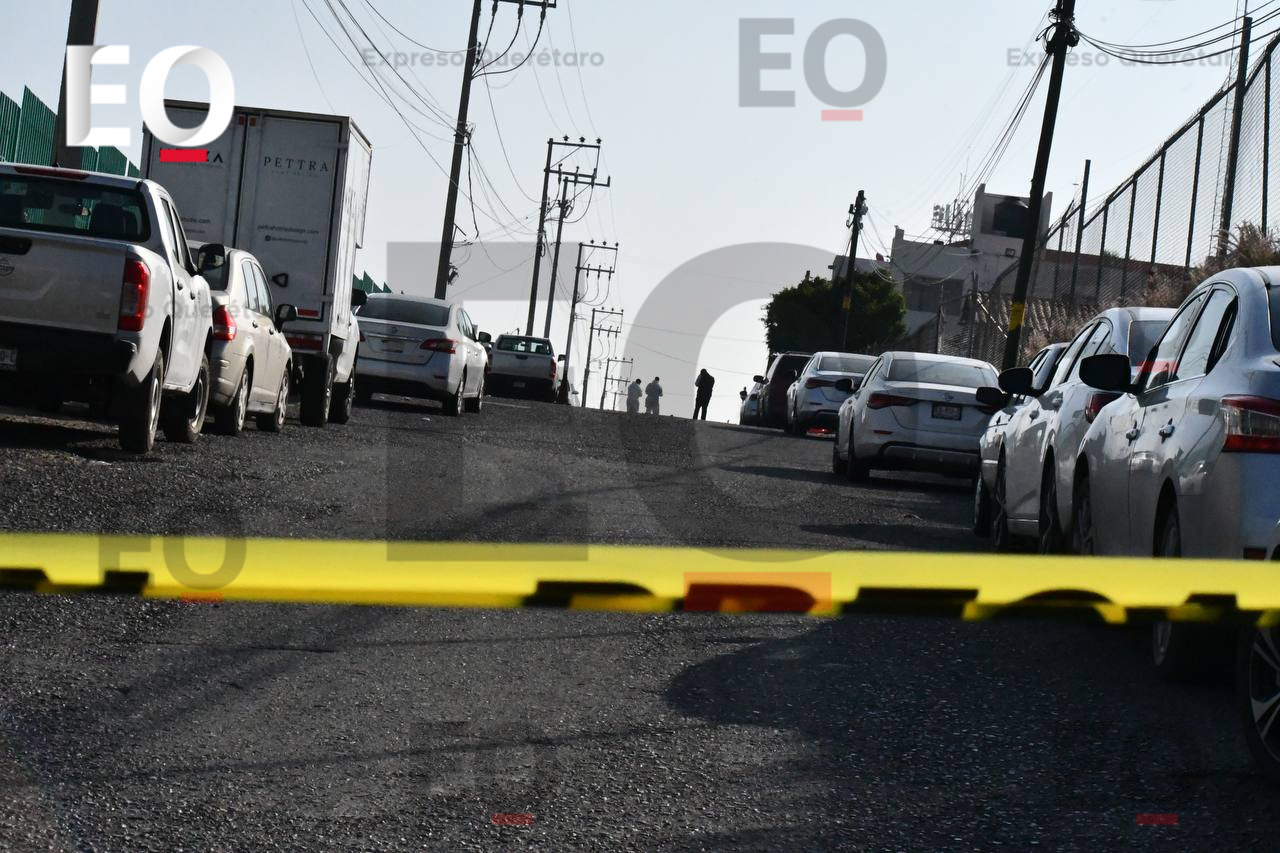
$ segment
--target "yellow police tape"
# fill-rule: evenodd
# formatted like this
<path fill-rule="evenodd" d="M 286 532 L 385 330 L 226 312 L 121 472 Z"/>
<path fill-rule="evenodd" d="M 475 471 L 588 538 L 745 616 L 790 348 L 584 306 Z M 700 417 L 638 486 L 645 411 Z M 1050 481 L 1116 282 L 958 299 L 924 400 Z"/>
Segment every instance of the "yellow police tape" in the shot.
<path fill-rule="evenodd" d="M 640 612 L 797 612 L 817 615 L 862 612 L 945 615 L 977 621 L 1005 615 L 1045 615 L 1077 617 L 1114 624 L 1161 619 L 1280 622 L 1280 566 L 1273 563 L 863 551 L 822 551 L 553 545 L 408 543 L 127 536 L 2 534 L 0 538 L 0 588 L 54 594 L 99 593 L 194 601 L 241 601 L 484 608 L 547 607 Z"/>

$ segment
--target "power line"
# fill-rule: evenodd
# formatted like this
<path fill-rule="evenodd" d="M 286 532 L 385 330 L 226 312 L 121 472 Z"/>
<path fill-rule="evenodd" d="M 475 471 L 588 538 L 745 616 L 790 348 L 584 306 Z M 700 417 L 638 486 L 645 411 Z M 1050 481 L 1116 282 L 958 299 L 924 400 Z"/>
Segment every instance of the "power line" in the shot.
<path fill-rule="evenodd" d="M 384 16 L 373 4 L 370 0 L 364 0 L 365 4 L 394 31 L 403 38 L 413 44 L 430 52 L 449 55 L 464 54 L 468 52 L 468 49 L 456 50 L 447 50 L 431 47 L 410 37 Z"/>

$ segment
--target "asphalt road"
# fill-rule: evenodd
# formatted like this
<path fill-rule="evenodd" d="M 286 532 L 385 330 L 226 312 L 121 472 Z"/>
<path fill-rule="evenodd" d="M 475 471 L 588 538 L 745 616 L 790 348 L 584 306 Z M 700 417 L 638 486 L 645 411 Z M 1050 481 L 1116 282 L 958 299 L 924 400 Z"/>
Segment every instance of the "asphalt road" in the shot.
<path fill-rule="evenodd" d="M 481 612 L 160 602 L 0 595 L 0 848 L 8 850 L 704 850 L 1150 848 L 1274 850 L 1280 840 L 1280 791 L 1253 774 L 1226 685 L 1168 686 L 1151 673 L 1140 634 L 1041 621 L 970 625 L 930 619 L 866 618 L 814 621 L 792 616 L 620 615 L 538 611 Z M 632 418 L 511 400 L 455 421 L 431 404 L 379 401 L 346 427 L 305 431 L 292 420 L 283 435 L 206 436 L 196 448 L 163 444 L 146 460 L 117 453 L 111 430 L 68 417 L 52 420 L 0 412 L 0 530 L 778 547 L 970 550 L 968 484 L 901 475 L 854 487 L 828 474 L 830 442 L 724 425 Z M 1177 814 L 1178 826 L 1138 826 L 1139 814 Z M 529 815 L 530 825 L 495 825 L 495 815 Z"/>

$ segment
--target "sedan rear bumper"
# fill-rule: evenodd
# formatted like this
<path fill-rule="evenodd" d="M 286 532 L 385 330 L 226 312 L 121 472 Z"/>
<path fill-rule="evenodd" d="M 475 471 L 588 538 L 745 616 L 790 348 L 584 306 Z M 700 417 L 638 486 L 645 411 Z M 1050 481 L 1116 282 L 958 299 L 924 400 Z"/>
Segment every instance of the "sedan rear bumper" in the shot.
<path fill-rule="evenodd" d="M 882 445 L 878 456 L 870 462 L 872 467 L 890 469 L 931 471 L 959 476 L 972 476 L 980 471 L 980 458 L 977 451 L 964 451 L 899 443 Z"/>
<path fill-rule="evenodd" d="M 437 355 L 424 364 L 412 364 L 384 361 L 361 354 L 356 363 L 357 382 L 370 392 L 395 394 L 437 400 L 445 400 L 452 396 L 461 378 L 460 370 L 456 370 L 452 359 L 446 360 Z"/>

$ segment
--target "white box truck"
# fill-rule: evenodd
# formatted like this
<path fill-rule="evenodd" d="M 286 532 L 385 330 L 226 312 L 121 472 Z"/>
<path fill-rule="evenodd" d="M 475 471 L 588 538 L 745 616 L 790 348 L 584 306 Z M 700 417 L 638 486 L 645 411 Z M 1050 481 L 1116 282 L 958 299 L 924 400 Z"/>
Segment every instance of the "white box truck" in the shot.
<path fill-rule="evenodd" d="M 319 428 L 329 422 L 346 423 L 352 407 L 359 332 L 353 309 L 363 303 L 365 294 L 352 288 L 356 252 L 363 242 L 372 149 L 368 140 L 350 118 L 238 106 L 225 133 L 207 146 L 206 162 L 177 162 L 161 156 L 163 145 L 147 131 L 142 154 L 144 176 L 163 185 L 174 198 L 189 240 L 197 245 L 214 244 L 246 250 L 258 258 L 271 284 L 273 305 L 284 301 L 297 307 L 298 321 L 289 325 L 286 337 L 294 353 L 302 423 Z M 169 119 L 179 126 L 197 126 L 208 111 L 205 103 L 166 101 Z"/>

